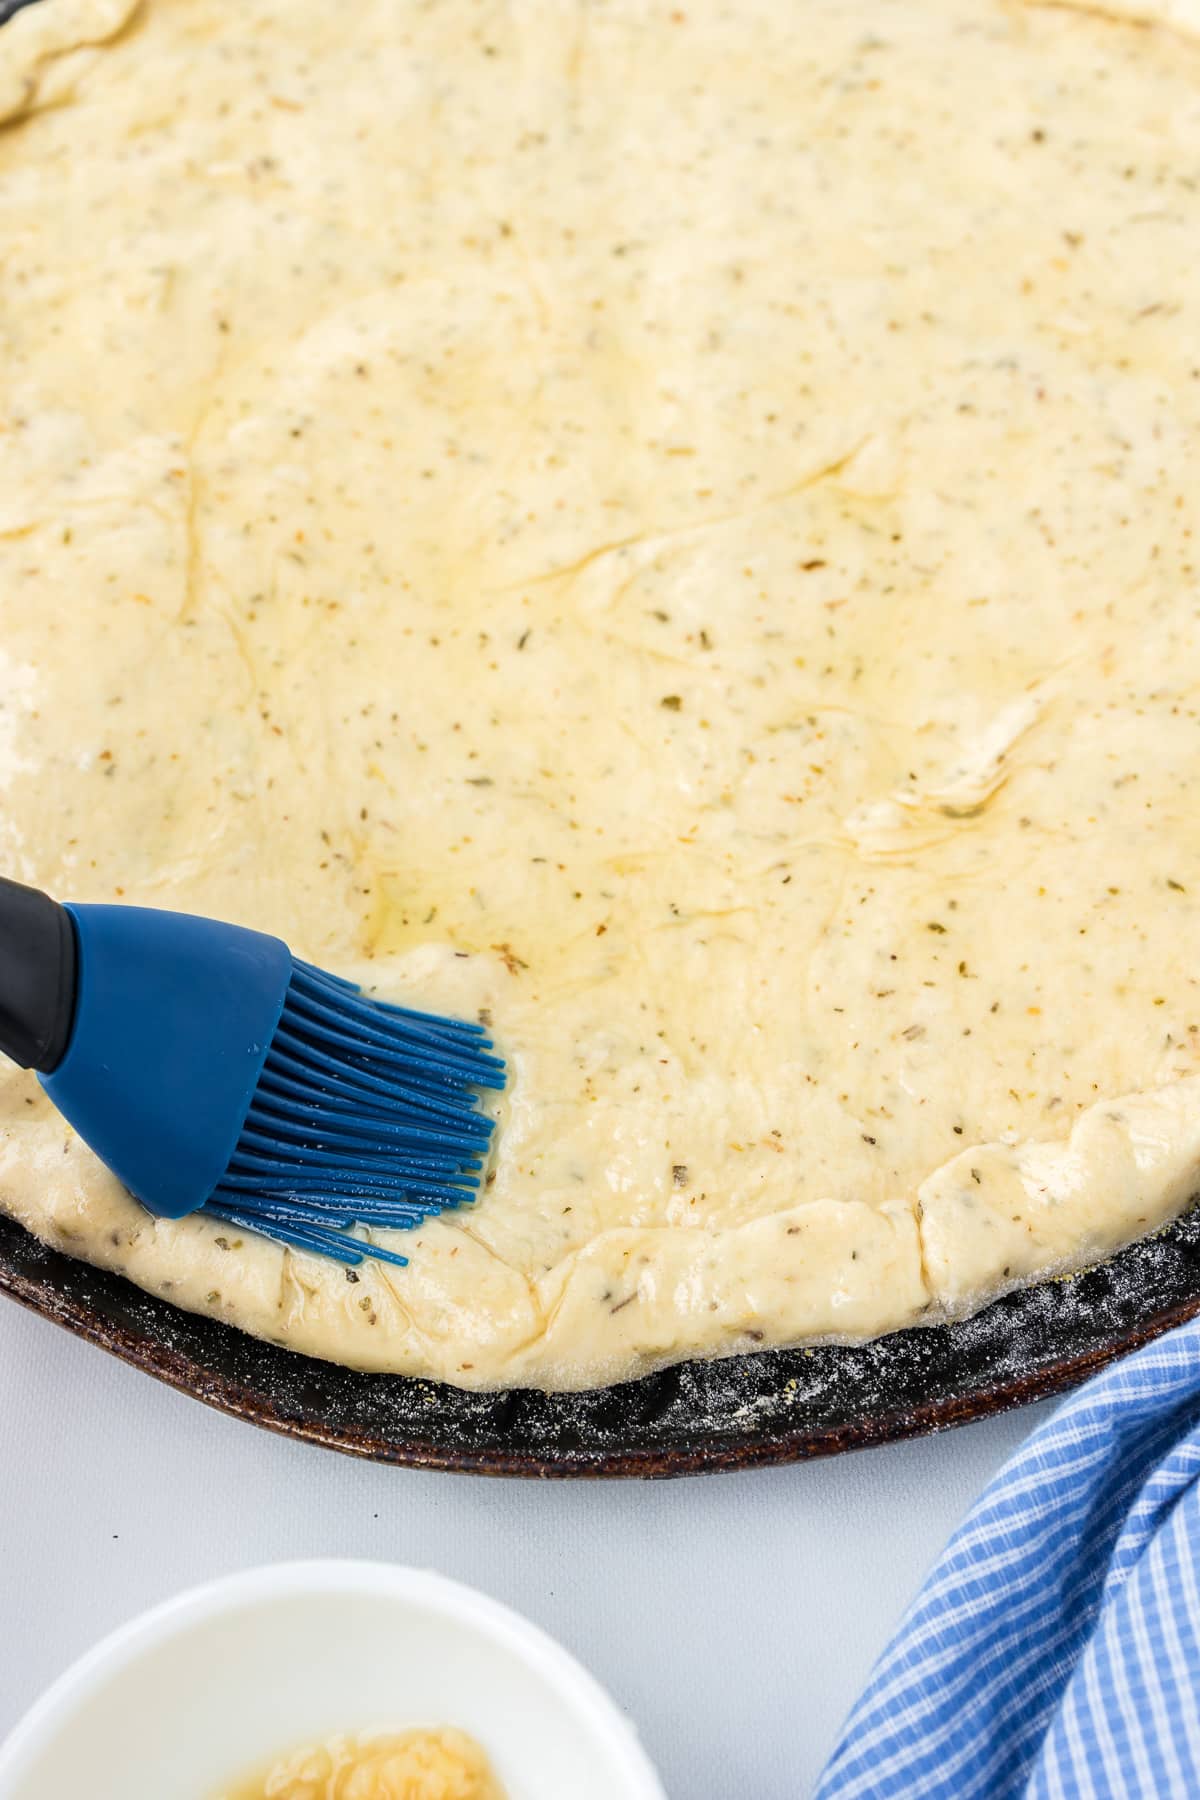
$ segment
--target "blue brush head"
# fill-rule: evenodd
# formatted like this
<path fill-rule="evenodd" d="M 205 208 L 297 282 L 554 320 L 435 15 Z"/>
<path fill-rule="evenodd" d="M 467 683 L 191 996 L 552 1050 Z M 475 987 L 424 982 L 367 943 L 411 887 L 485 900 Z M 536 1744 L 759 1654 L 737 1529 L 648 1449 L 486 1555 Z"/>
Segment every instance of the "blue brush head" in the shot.
<path fill-rule="evenodd" d="M 352 984 L 295 959 L 278 938 L 194 916 L 128 907 L 71 905 L 77 958 L 74 1014 L 65 1055 L 41 1080 L 49 1096 L 99 1156 L 151 1212 L 173 1219 L 198 1211 L 289 1245 L 357 1264 L 366 1255 L 402 1265 L 408 1259 L 350 1232 L 354 1225 L 401 1230 L 475 1197 L 494 1125 L 480 1109 L 480 1089 L 503 1089 L 506 1069 L 480 1026 L 373 1001 Z"/>

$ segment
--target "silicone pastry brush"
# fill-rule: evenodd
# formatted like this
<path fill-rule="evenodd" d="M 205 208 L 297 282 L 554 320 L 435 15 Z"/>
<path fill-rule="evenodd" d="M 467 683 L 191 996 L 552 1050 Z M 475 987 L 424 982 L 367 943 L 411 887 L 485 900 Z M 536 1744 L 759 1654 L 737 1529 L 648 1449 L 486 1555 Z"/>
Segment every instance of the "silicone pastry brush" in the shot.
<path fill-rule="evenodd" d="M 295 958 L 279 938 L 201 917 L 127 906 L 58 904 L 43 892 L 0 878 L 0 1051 L 37 1074 L 46 1093 L 85 1141 L 150 1212 L 168 1219 L 200 1212 L 283 1243 L 357 1265 L 366 1255 L 403 1265 L 406 1258 L 351 1232 L 353 1226 L 403 1229 L 474 1198 L 494 1125 L 480 1109 L 479 1090 L 504 1088 L 504 1064 L 479 1026 L 371 1000 L 352 984 Z"/>

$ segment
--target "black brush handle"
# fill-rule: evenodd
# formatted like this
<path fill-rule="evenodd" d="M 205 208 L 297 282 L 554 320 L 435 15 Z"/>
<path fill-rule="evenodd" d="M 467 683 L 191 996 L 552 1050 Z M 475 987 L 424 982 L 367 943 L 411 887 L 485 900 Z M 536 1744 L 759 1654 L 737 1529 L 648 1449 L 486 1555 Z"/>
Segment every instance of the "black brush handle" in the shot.
<path fill-rule="evenodd" d="M 71 1036 L 77 989 L 77 951 L 74 925 L 66 909 L 39 890 L 0 877 L 0 1051 L 21 1066 L 50 1074 L 63 1058 Z"/>

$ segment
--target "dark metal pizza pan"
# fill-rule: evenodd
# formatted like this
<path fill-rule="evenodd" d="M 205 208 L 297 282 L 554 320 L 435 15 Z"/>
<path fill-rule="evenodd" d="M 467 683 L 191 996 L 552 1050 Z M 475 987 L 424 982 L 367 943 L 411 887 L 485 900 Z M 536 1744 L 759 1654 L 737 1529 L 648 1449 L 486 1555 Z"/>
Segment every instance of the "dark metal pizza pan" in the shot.
<path fill-rule="evenodd" d="M 220 1410 L 281 1433 L 382 1462 L 489 1474 L 539 1477 L 670 1476 L 783 1463 L 870 1446 L 968 1422 L 1067 1389 L 1114 1358 L 1200 1311 L 1200 1213 L 1079 1276 L 1040 1284 L 1001 1299 L 969 1322 L 898 1333 L 862 1347 L 837 1346 L 688 1363 L 641 1380 L 582 1394 L 548 1395 L 522 1389 L 482 1395 L 409 1378 L 360 1374 L 269 1345 L 143 1293 L 122 1278 L 55 1253 L 14 1223 L 0 1216 L 0 1291 L 121 1359 Z M 1 24 L 30 0 L 0 0 Z"/>
<path fill-rule="evenodd" d="M 864 1346 L 831 1346 L 689 1363 L 640 1380 L 581 1394 L 547 1395 L 525 1389 L 480 1395 L 405 1377 L 361 1374 L 270 1345 L 143 1293 L 123 1278 L 52 1252 L 13 1221 L 0 1217 L 0 1291 L 183 1392 L 236 1417 L 329 1448 L 396 1465 L 529 1477 L 664 1477 L 778 1464 L 872 1446 L 969 1422 L 1066 1389 L 1118 1356 L 1200 1311 L 1200 1212 L 1195 1213 L 1080 1276 L 1047 1282 L 1002 1298 L 967 1322 L 900 1332 Z"/>

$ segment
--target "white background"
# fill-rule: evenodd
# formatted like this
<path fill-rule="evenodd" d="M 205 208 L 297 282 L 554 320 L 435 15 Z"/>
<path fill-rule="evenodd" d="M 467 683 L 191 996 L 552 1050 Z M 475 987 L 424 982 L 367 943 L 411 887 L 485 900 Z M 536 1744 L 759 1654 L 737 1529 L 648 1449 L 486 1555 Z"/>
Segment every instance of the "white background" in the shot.
<path fill-rule="evenodd" d="M 537 1484 L 381 1468 L 282 1440 L 207 1410 L 0 1299 L 0 1737 L 67 1662 L 114 1625 L 187 1585 L 257 1563 L 325 1554 L 373 1557 L 432 1567 L 475 1585 L 524 1612 L 568 1645 L 632 1714 L 674 1800 L 800 1800 L 809 1793 L 846 1710 L 942 1543 L 995 1469 L 1045 1411 L 1040 1407 L 924 1440 L 798 1467 L 660 1483 Z"/>

